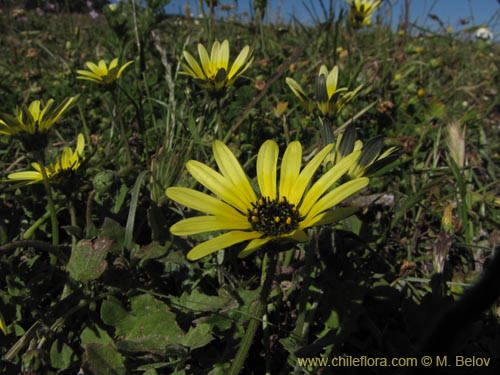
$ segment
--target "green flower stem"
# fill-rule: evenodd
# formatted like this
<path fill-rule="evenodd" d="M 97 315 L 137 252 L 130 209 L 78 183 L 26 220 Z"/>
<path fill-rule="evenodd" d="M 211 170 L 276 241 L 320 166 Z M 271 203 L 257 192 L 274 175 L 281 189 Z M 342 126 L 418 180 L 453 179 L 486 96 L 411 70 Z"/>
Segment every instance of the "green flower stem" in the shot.
<path fill-rule="evenodd" d="M 224 138 L 223 135 L 222 130 L 223 132 L 223 126 L 221 112 L 221 98 L 219 97 L 217 97 L 216 102 L 216 110 L 215 114 L 216 120 L 216 130 L 218 137 L 218 139 L 222 139 Z"/>
<path fill-rule="evenodd" d="M 77 226 L 76 211 L 75 207 L 74 200 L 71 196 L 69 199 L 69 207 L 68 207 L 70 215 L 70 222 L 72 227 L 76 228 Z M 72 237 L 72 246 L 74 247 L 76 244 L 77 240 L 75 236 L 73 234 Z"/>
<path fill-rule="evenodd" d="M 256 332 L 267 309 L 267 301 L 271 290 L 273 278 L 275 273 L 278 252 L 271 249 L 270 251 L 266 251 L 262 265 L 261 288 L 258 299 L 252 304 L 250 313 L 251 317 L 240 346 L 233 362 L 229 370 L 229 375 L 238 375 L 241 371 L 243 367 L 254 339 Z"/>
<path fill-rule="evenodd" d="M 59 229 L 57 215 L 52 195 L 52 189 L 51 189 L 45 167 L 45 163 L 43 154 L 39 150 L 35 152 L 35 158 L 39 163 L 44 185 L 46 190 L 46 196 L 48 204 L 48 208 L 50 213 L 52 234 L 52 243 L 55 247 L 59 244 Z"/>
<path fill-rule="evenodd" d="M 298 340 L 302 341 L 306 338 L 308 331 L 308 326 L 306 325 L 307 309 L 307 304 L 309 296 L 309 287 L 311 283 L 311 275 L 313 268 L 315 253 L 316 255 L 318 251 L 316 230 L 314 233 L 311 239 L 310 237 L 310 246 L 309 250 L 305 252 L 305 263 L 301 271 L 304 279 L 301 288 L 301 293 L 298 300 L 298 314 L 295 328 L 292 334 L 292 336 L 297 338 Z"/>
<path fill-rule="evenodd" d="M 136 102 L 132 96 L 120 85 L 119 85 L 117 81 L 116 84 L 119 89 L 127 98 L 134 107 L 136 112 L 138 124 L 139 126 L 139 131 L 143 134 L 144 134 L 146 130 L 144 116 L 144 112 L 141 103 Z"/>
<path fill-rule="evenodd" d="M 124 144 L 126 155 L 127 161 L 127 165 L 130 166 L 132 165 L 132 155 L 129 143 L 127 138 L 125 129 L 119 106 L 119 103 L 118 98 L 115 91 L 113 90 L 112 94 L 113 96 L 114 106 L 118 120 L 120 134 L 122 139 L 122 141 Z"/>

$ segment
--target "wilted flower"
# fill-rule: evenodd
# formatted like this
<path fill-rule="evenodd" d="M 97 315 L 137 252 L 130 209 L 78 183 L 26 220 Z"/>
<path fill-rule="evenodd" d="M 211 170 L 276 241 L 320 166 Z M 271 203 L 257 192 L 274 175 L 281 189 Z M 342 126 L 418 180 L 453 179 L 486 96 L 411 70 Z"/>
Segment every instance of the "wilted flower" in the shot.
<path fill-rule="evenodd" d="M 270 241 L 281 239 L 290 239 L 298 241 L 307 241 L 307 236 L 304 230 L 313 226 L 335 222 L 353 210 L 343 209 L 330 210 L 335 206 L 367 185 L 369 181 L 367 177 L 358 178 L 334 187 L 339 180 L 354 164 L 359 157 L 360 151 L 353 152 L 321 176 L 316 182 L 312 183 L 316 171 L 332 150 L 333 145 L 329 144 L 316 154 L 301 171 L 302 153 L 301 143 L 295 141 L 290 143 L 286 149 L 281 164 L 279 182 L 277 178 L 278 145 L 273 140 L 268 140 L 261 147 L 257 156 L 256 171 L 259 192 L 255 191 L 237 159 L 226 145 L 220 141 L 215 141 L 213 145 L 214 158 L 221 172 L 216 171 L 198 161 L 190 160 L 185 167 L 195 179 L 220 199 L 190 188 L 178 187 L 171 187 L 166 190 L 166 195 L 171 199 L 183 205 L 210 215 L 182 219 L 169 229 L 174 235 L 185 236 L 216 231 L 227 231 L 194 247 L 187 255 L 188 259 L 195 260 L 227 247 L 246 241 L 250 241 L 238 256 L 245 257 Z"/>
<path fill-rule="evenodd" d="M 465 136 L 466 130 L 465 126 L 463 127 L 457 122 L 450 122 L 448 126 L 448 134 L 447 141 L 448 151 L 450 156 L 459 168 L 463 168 L 465 165 L 465 154 L 466 140 Z"/>
<path fill-rule="evenodd" d="M 202 44 L 198 44 L 198 51 L 200 59 L 200 65 L 196 60 L 189 52 L 184 51 L 183 54 L 187 64 L 181 61 L 180 63 L 183 69 L 180 73 L 193 77 L 196 83 L 201 87 L 214 91 L 220 90 L 231 86 L 237 78 L 243 74 L 249 67 L 253 60 L 250 53 L 250 48 L 248 45 L 243 48 L 229 70 L 229 42 L 225 40 L 221 43 L 215 41 L 212 47 L 210 56 L 206 49 Z"/>
<path fill-rule="evenodd" d="M 47 143 L 47 133 L 51 128 L 71 106 L 75 104 L 78 96 L 66 98 L 59 106 L 53 108 L 54 100 L 50 98 L 41 110 L 41 102 L 38 100 L 33 101 L 29 106 L 24 105 L 16 108 L 15 115 L 4 114 L 0 114 L 0 134 L 12 136 L 18 136 L 29 151 L 43 149 Z"/>
<path fill-rule="evenodd" d="M 85 146 L 85 142 L 83 134 L 79 134 L 77 138 L 77 144 L 74 151 L 69 147 L 65 147 L 56 162 L 45 167 L 46 173 L 49 183 L 58 183 L 62 181 L 63 177 L 76 171 L 80 166 L 83 160 L 83 153 Z M 43 180 L 42 168 L 39 163 L 33 162 L 31 165 L 34 170 L 15 172 L 8 175 L 7 178 L 12 181 L 23 181 L 27 184 L 42 182 Z"/>
<path fill-rule="evenodd" d="M 310 112 L 317 108 L 323 117 L 336 117 L 347 103 L 353 100 L 361 89 L 362 85 L 358 86 L 355 90 L 349 92 L 347 87 L 338 88 L 338 68 L 336 65 L 329 73 L 326 65 L 321 65 L 317 79 L 316 94 L 316 101 L 312 100 L 305 93 L 301 86 L 297 82 L 291 78 L 287 77 L 286 82 L 292 91 L 299 99 L 302 105 Z"/>
<path fill-rule="evenodd" d="M 77 70 L 77 79 L 88 80 L 99 84 L 106 85 L 111 85 L 115 83 L 120 77 L 123 72 L 133 61 L 129 61 L 124 64 L 120 67 L 118 64 L 118 58 L 114 58 L 107 67 L 105 60 L 100 60 L 97 65 L 92 62 L 86 62 L 85 66 L 86 65 L 89 70 Z"/>
<path fill-rule="evenodd" d="M 376 9 L 380 6 L 381 2 L 380 0 L 346 0 L 349 7 L 349 21 L 351 25 L 355 28 L 360 28 L 366 26 L 370 26 L 372 21 L 371 20 L 373 14 Z"/>

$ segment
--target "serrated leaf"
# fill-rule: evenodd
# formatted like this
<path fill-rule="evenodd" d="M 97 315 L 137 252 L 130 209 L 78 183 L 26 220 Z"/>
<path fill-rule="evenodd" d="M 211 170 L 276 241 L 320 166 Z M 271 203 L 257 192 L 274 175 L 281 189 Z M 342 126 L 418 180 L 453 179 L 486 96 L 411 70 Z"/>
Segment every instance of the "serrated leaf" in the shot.
<path fill-rule="evenodd" d="M 107 267 L 107 263 L 105 259 L 111 246 L 113 241 L 110 238 L 102 236 L 93 241 L 87 240 L 80 240 L 73 249 L 67 266 L 67 270 L 72 278 L 78 281 L 87 282 L 97 279 L 103 274 Z"/>
<path fill-rule="evenodd" d="M 187 292 L 183 293 L 179 300 L 179 304 L 183 307 L 190 310 L 195 311 L 201 312 L 212 311 L 217 311 L 225 307 L 233 302 L 231 297 L 229 295 L 225 296 L 212 296 L 204 294 L 195 289 L 189 295 Z"/>
<path fill-rule="evenodd" d="M 127 311 L 117 304 L 110 301 L 101 307 L 101 315 L 106 324 L 112 324 L 116 329 L 116 333 L 119 337 L 117 344 L 118 348 L 122 350 L 134 352 L 166 353 L 168 346 L 181 344 L 184 338 L 185 334 L 176 322 L 176 315 L 170 311 L 169 307 L 164 303 L 147 294 L 131 298 L 130 303 L 131 307 L 131 311 Z"/>
<path fill-rule="evenodd" d="M 170 244 L 166 245 L 161 245 L 156 242 L 152 242 L 151 244 L 137 248 L 132 249 L 131 254 L 131 258 L 140 260 L 141 264 L 145 261 L 150 259 L 154 259 L 158 258 L 162 256 L 166 253 L 168 249 Z"/>
<path fill-rule="evenodd" d="M 87 372 L 102 375 L 126 375 L 126 369 L 124 363 L 124 359 L 120 353 L 110 344 L 93 343 L 85 345 L 85 350 L 82 367 Z"/>

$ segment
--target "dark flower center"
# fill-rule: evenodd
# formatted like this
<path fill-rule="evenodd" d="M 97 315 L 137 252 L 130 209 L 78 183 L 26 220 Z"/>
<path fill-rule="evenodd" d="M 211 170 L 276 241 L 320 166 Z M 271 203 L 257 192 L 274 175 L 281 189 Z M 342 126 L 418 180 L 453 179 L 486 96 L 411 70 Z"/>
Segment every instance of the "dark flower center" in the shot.
<path fill-rule="evenodd" d="M 263 233 L 265 237 L 269 236 L 273 237 L 289 233 L 298 228 L 300 220 L 302 219 L 299 212 L 294 204 L 289 203 L 285 197 L 280 200 L 275 199 L 271 199 L 268 197 L 261 197 L 258 201 L 252 204 L 252 208 L 248 210 L 247 217 L 252 226 L 253 230 Z"/>

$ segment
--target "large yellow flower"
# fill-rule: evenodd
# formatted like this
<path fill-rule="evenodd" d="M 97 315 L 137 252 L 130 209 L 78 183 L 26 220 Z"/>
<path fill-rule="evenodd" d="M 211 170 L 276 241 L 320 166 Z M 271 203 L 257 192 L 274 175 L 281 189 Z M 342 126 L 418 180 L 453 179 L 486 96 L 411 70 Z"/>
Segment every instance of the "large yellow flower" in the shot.
<path fill-rule="evenodd" d="M 380 6 L 381 2 L 380 0 L 346 0 L 350 8 L 349 11 L 349 21 L 354 28 L 360 28 L 364 26 L 370 26 L 373 13 Z"/>
<path fill-rule="evenodd" d="M 301 241 L 307 240 L 305 228 L 337 221 L 344 211 L 330 209 L 368 185 L 369 179 L 365 177 L 355 179 L 335 187 L 334 186 L 356 161 L 361 152 L 355 151 L 331 168 L 312 184 L 312 180 L 317 170 L 332 150 L 333 145 L 329 144 L 317 153 L 301 171 L 302 149 L 300 142 L 295 141 L 290 143 L 286 149 L 281 164 L 279 183 L 277 178 L 278 145 L 270 139 L 261 146 L 257 157 L 256 174 L 260 193 L 254 190 L 241 166 L 229 148 L 220 141 L 215 141 L 213 145 L 214 156 L 220 171 L 220 173 L 197 161 L 191 160 L 186 165 L 188 172 L 199 182 L 220 199 L 193 189 L 182 187 L 171 187 L 166 190 L 166 195 L 171 199 L 183 205 L 208 214 L 184 219 L 174 224 L 169 230 L 175 235 L 185 236 L 214 231 L 227 231 L 194 247 L 187 255 L 188 259 L 195 260 L 222 249 L 241 242 L 250 241 L 238 256 L 242 257 L 246 256 L 271 240 L 285 238 Z"/>
<path fill-rule="evenodd" d="M 54 100 L 50 98 L 41 110 L 41 102 L 38 100 L 33 101 L 27 108 L 26 104 L 16 108 L 15 116 L 7 114 L 0 114 L 0 134 L 8 135 L 12 136 L 17 135 L 37 135 L 48 132 L 55 122 L 59 120 L 63 113 L 69 109 L 76 101 L 79 96 L 74 96 L 65 99 L 59 106 L 53 108 Z"/>
<path fill-rule="evenodd" d="M 202 44 L 198 44 L 198 51 L 200 59 L 200 65 L 196 60 L 189 52 L 184 51 L 183 54 L 187 64 L 181 61 L 180 63 L 183 69 L 180 73 L 191 76 L 199 86 L 215 91 L 231 86 L 237 78 L 245 72 L 249 67 L 254 59 L 251 57 L 250 48 L 248 45 L 243 48 L 229 70 L 229 42 L 225 40 L 221 43 L 216 40 L 213 44 L 210 56 L 207 50 Z"/>
<path fill-rule="evenodd" d="M 85 146 L 85 140 L 83 134 L 79 134 L 77 138 L 77 144 L 74 151 L 69 147 L 65 147 L 56 162 L 45 167 L 46 174 L 50 183 L 60 183 L 62 175 L 76 171 L 80 166 L 83 159 L 83 154 Z M 41 167 L 39 163 L 33 162 L 31 165 L 34 170 L 15 172 L 8 175 L 7 178 L 12 181 L 23 181 L 27 184 L 31 184 L 41 182 L 43 181 L 43 177 Z"/>
<path fill-rule="evenodd" d="M 129 61 L 120 67 L 119 68 L 118 62 L 118 58 L 114 58 L 107 67 L 105 60 L 100 60 L 97 65 L 92 62 L 86 62 L 87 70 L 77 70 L 77 79 L 92 81 L 93 82 L 104 85 L 110 85 L 114 83 L 118 80 L 123 72 L 133 61 Z"/>
<path fill-rule="evenodd" d="M 362 85 L 358 86 L 354 91 L 348 91 L 348 87 L 338 87 L 338 67 L 336 66 L 329 72 L 326 66 L 321 65 L 317 79 L 316 94 L 316 101 L 311 100 L 298 83 L 291 78 L 287 77 L 286 82 L 292 91 L 299 99 L 301 103 L 308 111 L 313 111 L 316 107 L 323 116 L 336 117 L 346 104 L 353 100 L 361 89 Z"/>

